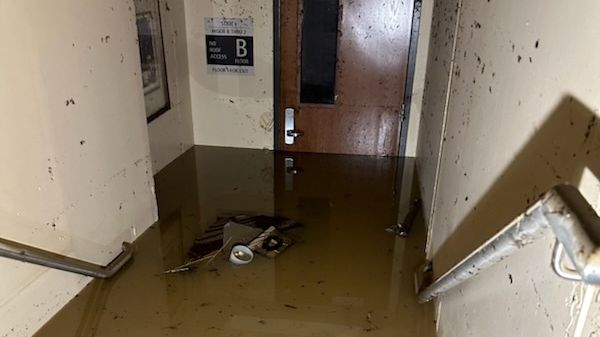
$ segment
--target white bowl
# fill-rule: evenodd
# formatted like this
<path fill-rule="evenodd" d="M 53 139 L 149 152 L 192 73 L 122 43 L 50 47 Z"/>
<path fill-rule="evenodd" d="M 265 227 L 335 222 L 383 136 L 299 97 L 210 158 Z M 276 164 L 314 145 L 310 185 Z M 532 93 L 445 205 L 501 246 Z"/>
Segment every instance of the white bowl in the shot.
<path fill-rule="evenodd" d="M 253 259 L 254 255 L 251 249 L 246 246 L 242 245 L 237 245 L 232 247 L 230 254 L 229 260 L 234 264 L 238 265 L 242 265 L 250 263 Z"/>

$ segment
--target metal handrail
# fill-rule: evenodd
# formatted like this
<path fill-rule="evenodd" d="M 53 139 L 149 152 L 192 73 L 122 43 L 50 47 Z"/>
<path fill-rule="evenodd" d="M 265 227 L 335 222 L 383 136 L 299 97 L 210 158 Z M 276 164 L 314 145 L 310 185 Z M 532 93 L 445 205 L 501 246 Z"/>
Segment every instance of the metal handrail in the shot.
<path fill-rule="evenodd" d="M 521 248 L 530 244 L 542 237 L 550 227 L 556 236 L 556 244 L 552 258 L 552 266 L 557 275 L 569 280 L 581 281 L 587 284 L 600 285 L 600 219 L 594 210 L 575 187 L 568 185 L 557 185 L 539 198 L 537 202 L 514 220 L 501 231 L 436 280 L 432 281 L 426 274 L 431 273 L 432 266 L 430 261 L 416 273 L 418 298 L 420 303 L 428 302 L 442 293 L 477 275 L 482 271 L 502 260 Z M 570 269 L 564 266 L 563 257 L 566 252 L 574 269 Z"/>
<path fill-rule="evenodd" d="M 105 267 L 51 252 L 5 239 L 0 239 L 0 257 L 7 258 L 65 271 L 92 277 L 105 279 L 114 276 L 133 256 L 133 246 L 129 243 L 125 241 L 122 245 L 123 252 Z"/>

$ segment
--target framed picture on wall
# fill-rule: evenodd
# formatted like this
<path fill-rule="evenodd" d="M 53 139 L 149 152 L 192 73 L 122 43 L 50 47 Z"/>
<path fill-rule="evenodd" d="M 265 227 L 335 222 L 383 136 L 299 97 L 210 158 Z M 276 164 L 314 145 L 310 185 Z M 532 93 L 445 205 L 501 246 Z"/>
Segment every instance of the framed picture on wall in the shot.
<path fill-rule="evenodd" d="M 146 94 L 150 93 L 156 90 L 160 89 L 161 85 L 159 75 L 160 68 L 158 52 L 155 41 L 155 37 L 157 34 L 154 30 L 152 12 L 138 13 L 136 22 L 138 29 L 141 70 L 144 92 Z"/>
<path fill-rule="evenodd" d="M 140 56 L 142 85 L 145 98 L 146 116 L 149 123 L 151 121 L 170 109 L 170 105 L 165 58 L 163 43 L 163 39 L 158 0 L 136 0 L 136 21 L 138 32 L 138 43 Z"/>

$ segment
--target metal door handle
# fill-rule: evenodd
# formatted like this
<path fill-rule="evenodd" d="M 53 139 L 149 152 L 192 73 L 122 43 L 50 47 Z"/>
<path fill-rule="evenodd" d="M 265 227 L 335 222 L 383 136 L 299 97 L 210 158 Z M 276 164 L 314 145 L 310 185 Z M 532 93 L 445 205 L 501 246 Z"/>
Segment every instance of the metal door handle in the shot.
<path fill-rule="evenodd" d="M 293 145 L 296 137 L 303 136 L 304 132 L 295 128 L 295 109 L 290 107 L 285 109 L 285 119 L 284 140 L 286 145 Z"/>
<path fill-rule="evenodd" d="M 290 137 L 294 137 L 294 138 L 305 135 L 304 134 L 304 131 L 297 129 L 293 129 L 291 130 L 287 130 L 286 132 L 286 136 Z"/>

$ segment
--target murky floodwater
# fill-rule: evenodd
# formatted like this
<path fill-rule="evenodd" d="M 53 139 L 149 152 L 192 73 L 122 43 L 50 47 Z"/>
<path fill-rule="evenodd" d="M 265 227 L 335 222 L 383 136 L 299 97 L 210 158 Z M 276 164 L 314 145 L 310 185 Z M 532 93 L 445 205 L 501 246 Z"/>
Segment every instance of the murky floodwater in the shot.
<path fill-rule="evenodd" d="M 400 165 L 395 159 L 307 154 L 294 154 L 292 160 L 268 151 L 195 147 L 159 173 L 156 178 L 160 220 L 137 241 L 135 260 L 113 280 L 93 282 L 38 333 L 36 337 L 109 336 L 370 336 L 433 337 L 433 318 L 431 305 L 417 305 L 413 291 L 413 273 L 423 257 L 424 231 L 422 224 L 417 224 L 409 239 L 397 239 L 383 229 L 396 222 L 398 185 Z M 214 222 L 218 215 L 229 213 L 277 214 L 300 221 L 305 226 L 287 232 L 298 242 L 273 259 L 258 256 L 247 266 L 235 266 L 229 263 L 225 254 L 189 273 L 163 275 L 162 271 L 183 263 L 195 238 Z"/>

